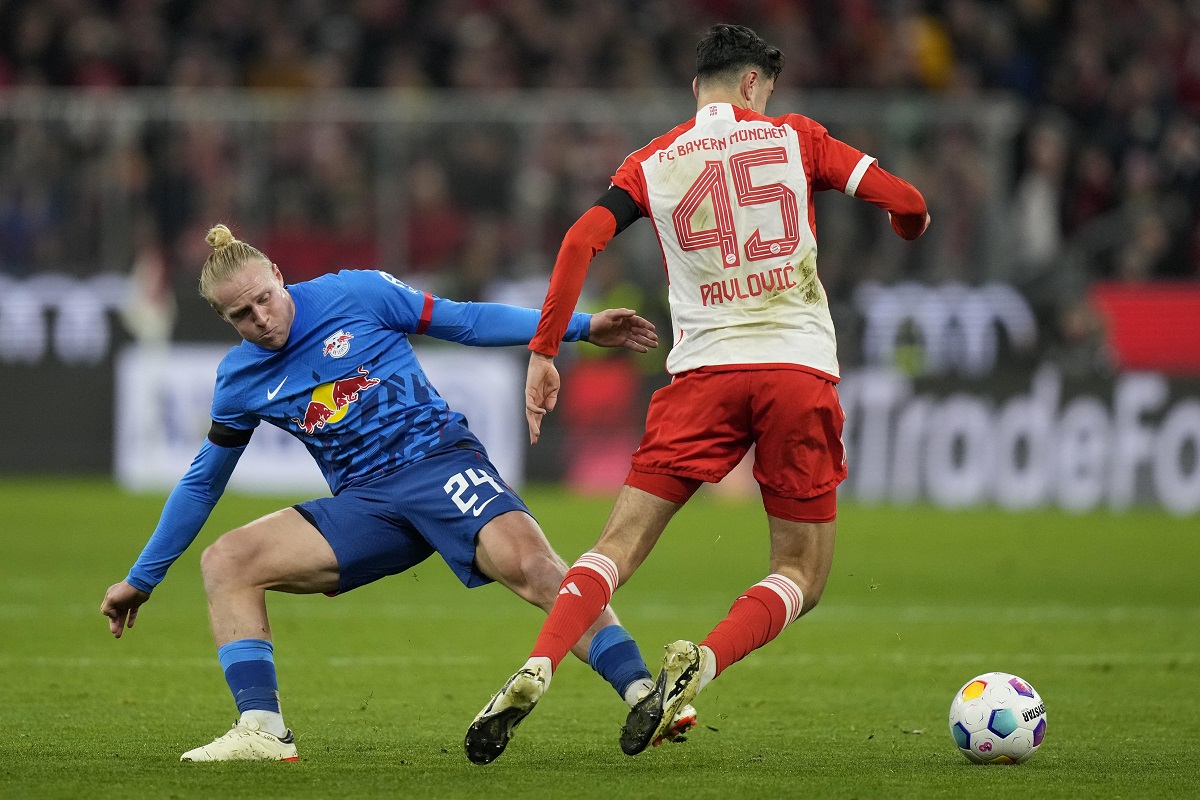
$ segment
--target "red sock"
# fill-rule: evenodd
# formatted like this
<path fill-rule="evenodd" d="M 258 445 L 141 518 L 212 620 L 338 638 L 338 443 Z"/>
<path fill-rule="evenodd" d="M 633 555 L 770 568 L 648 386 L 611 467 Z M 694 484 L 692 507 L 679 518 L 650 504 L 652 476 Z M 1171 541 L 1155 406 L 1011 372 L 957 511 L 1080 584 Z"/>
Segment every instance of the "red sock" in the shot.
<path fill-rule="evenodd" d="M 717 674 L 777 637 L 782 630 L 799 616 L 803 600 L 802 592 L 794 582 L 782 575 L 772 574 L 748 590 L 734 602 L 726 618 L 721 621 L 701 644 L 709 647 L 715 655 Z"/>
<path fill-rule="evenodd" d="M 557 598 L 532 650 L 531 657 L 548 657 L 554 669 L 597 619 L 609 603 L 617 582 L 617 569 L 612 560 L 598 553 L 589 552 L 582 555 L 565 575 Z"/>

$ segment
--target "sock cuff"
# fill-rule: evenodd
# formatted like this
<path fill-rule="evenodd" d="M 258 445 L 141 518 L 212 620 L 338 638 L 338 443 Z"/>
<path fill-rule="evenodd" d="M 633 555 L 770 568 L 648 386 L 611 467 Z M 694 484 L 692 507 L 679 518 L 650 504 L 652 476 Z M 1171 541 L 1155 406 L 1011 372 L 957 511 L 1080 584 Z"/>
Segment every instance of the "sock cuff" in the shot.
<path fill-rule="evenodd" d="M 589 647 L 589 665 L 595 668 L 599 657 L 610 648 L 627 641 L 633 641 L 633 637 L 620 624 L 613 624 L 603 628 L 595 634 Z"/>
<path fill-rule="evenodd" d="M 268 661 L 273 663 L 273 644 L 270 640 L 248 638 L 233 641 L 221 646 L 218 650 L 218 657 L 223 671 L 227 670 L 232 664 L 248 661 Z"/>
<path fill-rule="evenodd" d="M 621 625 L 613 624 L 602 629 L 594 636 L 589 648 L 588 659 L 590 666 L 611 684 L 618 694 L 624 698 L 625 693 L 632 684 L 641 679 L 651 680 L 651 674 L 633 637 Z"/>
<path fill-rule="evenodd" d="M 590 551 L 580 556 L 571 569 L 584 569 L 597 573 L 607 586 L 610 597 L 614 593 L 618 583 L 618 571 L 614 562 L 602 554 Z"/>
<path fill-rule="evenodd" d="M 803 603 L 803 593 L 795 582 L 781 574 L 772 573 L 754 586 L 763 587 L 776 595 L 783 602 L 785 614 L 784 627 L 797 619 L 802 609 Z"/>

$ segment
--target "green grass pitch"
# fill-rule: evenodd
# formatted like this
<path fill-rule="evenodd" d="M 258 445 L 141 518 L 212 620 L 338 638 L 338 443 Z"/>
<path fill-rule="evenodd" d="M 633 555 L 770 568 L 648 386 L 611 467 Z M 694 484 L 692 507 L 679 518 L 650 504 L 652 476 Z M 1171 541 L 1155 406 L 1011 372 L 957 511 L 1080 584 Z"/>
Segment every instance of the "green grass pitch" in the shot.
<path fill-rule="evenodd" d="M 542 615 L 497 586 L 465 591 L 436 557 L 411 571 L 337 598 L 269 596 L 285 715 L 297 733 L 300 763 L 180 765 L 179 754 L 222 733 L 237 715 L 212 650 L 198 568 L 199 553 L 218 533 L 297 499 L 228 496 L 123 639 L 113 641 L 97 608 L 107 585 L 123 577 L 157 519 L 163 497 L 125 495 L 102 481 L 1 481 L 0 797 L 175 798 L 247 797 L 608 798 L 664 796 L 693 798 L 1200 797 L 1200 579 L 1200 520 L 1146 512 L 1085 515 L 842 506 L 835 566 L 823 604 L 774 642 L 726 672 L 698 698 L 701 726 L 686 742 L 627 758 L 616 743 L 625 708 L 609 687 L 577 661 L 564 662 L 549 693 L 498 762 L 482 769 L 466 762 L 460 741 L 474 714 L 527 655 Z M 644 568 L 616 597 L 615 606 L 656 672 L 662 644 L 677 638 L 702 638 L 734 599 L 766 573 L 765 521 L 759 505 L 701 496 L 681 512 Z M 1033 683 L 1048 704 L 1048 739 L 1030 763 L 1015 767 L 974 767 L 955 751 L 945 720 L 952 694 L 967 679 L 989 670 L 1013 671 Z M 609 510 L 609 499 L 581 499 L 547 488 L 524 493 L 555 545 L 569 562 L 592 543 Z"/>

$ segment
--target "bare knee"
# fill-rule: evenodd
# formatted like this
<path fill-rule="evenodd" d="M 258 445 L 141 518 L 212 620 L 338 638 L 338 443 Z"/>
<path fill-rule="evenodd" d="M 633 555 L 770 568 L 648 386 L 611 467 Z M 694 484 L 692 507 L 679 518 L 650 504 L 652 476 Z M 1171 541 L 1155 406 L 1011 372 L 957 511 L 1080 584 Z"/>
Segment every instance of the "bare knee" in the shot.
<path fill-rule="evenodd" d="M 528 553 L 521 559 L 514 574 L 507 577 L 506 585 L 520 597 L 530 603 L 548 611 L 555 601 L 560 586 L 567 569 L 563 561 L 553 552 Z"/>
<path fill-rule="evenodd" d="M 235 530 L 223 535 L 203 551 L 200 561 L 201 571 L 206 591 L 211 592 L 222 587 L 244 583 L 249 573 L 249 569 L 253 562 L 254 552 L 248 541 Z"/>

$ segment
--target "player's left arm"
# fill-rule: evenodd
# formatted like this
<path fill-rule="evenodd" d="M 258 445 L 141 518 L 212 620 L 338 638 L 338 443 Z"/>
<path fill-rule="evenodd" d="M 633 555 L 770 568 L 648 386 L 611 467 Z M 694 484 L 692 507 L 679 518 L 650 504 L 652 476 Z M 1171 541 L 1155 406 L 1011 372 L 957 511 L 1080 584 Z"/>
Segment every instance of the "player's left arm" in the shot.
<path fill-rule="evenodd" d="M 930 221 L 925 199 L 913 185 L 883 169 L 874 158 L 831 136 L 823 127 L 815 126 L 810 131 L 813 152 L 815 189 L 834 189 L 872 204 L 887 211 L 892 228 L 898 235 L 907 240 L 917 239 L 925 230 Z"/>
<path fill-rule="evenodd" d="M 344 271 L 338 275 L 351 289 L 351 294 L 387 328 L 408 334 L 423 335 L 475 346 L 501 346 L 527 344 L 536 327 L 538 311 L 503 304 L 458 302 L 439 297 L 412 286 L 383 271 Z M 573 316 L 565 336 L 567 341 L 588 340 L 591 315 L 579 314 Z"/>
<path fill-rule="evenodd" d="M 422 332 L 435 338 L 473 346 L 507 346 L 528 344 L 535 331 L 540 313 L 536 310 L 498 303 L 460 302 L 438 297 L 433 297 L 429 326 Z M 589 341 L 593 315 L 576 313 L 571 315 L 568 326 L 563 335 L 563 341 Z"/>
<path fill-rule="evenodd" d="M 411 286 L 385 272 L 344 271 L 341 278 L 349 282 L 360 302 L 387 327 L 410 334 L 424 335 L 474 346 L 499 346 L 528 345 L 536 329 L 540 314 L 537 310 L 496 303 L 459 302 L 439 297 Z M 562 335 L 562 341 L 587 341 L 600 346 L 622 346 L 642 352 L 658 345 L 654 326 L 629 309 L 610 309 L 594 315 L 581 313 L 572 314 Z"/>
<path fill-rule="evenodd" d="M 888 211 L 892 229 L 905 240 L 914 240 L 924 233 L 931 219 L 924 198 L 916 188 L 902 179 L 889 173 L 873 162 L 865 172 L 854 195 Z"/>
<path fill-rule="evenodd" d="M 541 314 L 538 310 L 493 303 L 462 303 L 436 297 L 433 304 L 431 323 L 426 331 L 429 336 L 475 346 L 528 345 L 533 337 Z M 606 309 L 595 314 L 573 313 L 561 341 L 586 341 L 601 347 L 623 347 L 641 352 L 658 345 L 654 325 L 629 308 Z"/>

